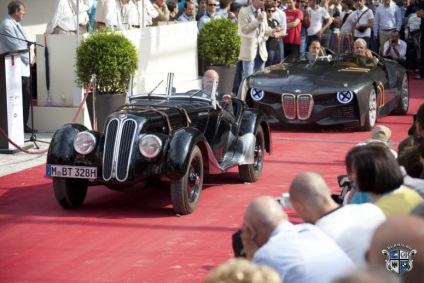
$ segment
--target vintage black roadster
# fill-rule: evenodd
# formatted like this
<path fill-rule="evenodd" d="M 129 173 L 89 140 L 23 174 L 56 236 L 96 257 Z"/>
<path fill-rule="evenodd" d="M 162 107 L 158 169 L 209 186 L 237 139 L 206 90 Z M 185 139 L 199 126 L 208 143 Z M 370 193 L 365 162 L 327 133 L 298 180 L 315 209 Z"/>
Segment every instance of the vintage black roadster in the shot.
<path fill-rule="evenodd" d="M 256 182 L 262 173 L 265 152 L 271 153 L 270 128 L 265 115 L 259 110 L 247 107 L 246 103 L 234 97 L 227 95 L 222 96 L 222 101 L 217 100 L 214 89 L 209 91 L 201 84 L 201 79 L 179 80 L 171 73 L 163 80 L 144 78 L 146 92 L 141 95 L 131 96 L 128 103 L 120 107 L 107 118 L 104 132 L 93 131 L 80 124 L 67 124 L 58 129 L 53 136 L 47 155 L 46 175 L 52 177 L 55 197 L 63 208 L 77 208 L 82 205 L 86 196 L 88 186 L 103 185 L 113 190 L 122 191 L 143 189 L 151 179 L 169 182 L 172 207 L 179 214 L 190 214 L 195 210 L 201 193 L 205 174 L 221 174 L 238 165 L 240 180 L 247 182 Z M 229 116 L 225 108 L 228 103 L 231 104 L 233 113 Z"/>
<path fill-rule="evenodd" d="M 369 51 L 369 56 L 358 56 L 350 54 L 335 54 L 327 50 L 327 54 L 317 55 L 313 53 L 305 53 L 286 57 L 282 63 L 267 68 L 248 77 L 242 84 L 238 96 L 250 106 L 261 110 L 267 114 L 270 123 L 279 123 L 303 125 L 309 124 L 326 125 L 341 124 L 367 131 L 372 129 L 378 118 L 391 114 L 403 115 L 407 113 L 409 105 L 409 84 L 407 70 L 395 61 L 383 58 Z"/>

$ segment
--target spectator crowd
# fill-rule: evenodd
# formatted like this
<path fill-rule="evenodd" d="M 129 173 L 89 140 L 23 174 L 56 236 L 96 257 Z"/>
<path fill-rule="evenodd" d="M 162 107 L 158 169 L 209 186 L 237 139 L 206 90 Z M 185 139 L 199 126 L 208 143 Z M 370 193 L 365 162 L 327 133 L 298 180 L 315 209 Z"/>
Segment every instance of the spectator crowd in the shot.
<path fill-rule="evenodd" d="M 340 198 L 336 199 L 324 178 L 316 172 L 303 172 L 294 177 L 290 185 L 287 199 L 268 196 L 258 196 L 246 208 L 240 229 L 232 237 L 233 242 L 234 258 L 211 271 L 205 282 L 275 282 L 270 279 L 264 281 L 264 272 L 273 279 L 276 271 L 282 282 L 353 282 L 357 283 L 374 282 L 421 282 L 424 277 L 424 145 L 424 103 L 415 115 L 415 120 L 396 152 L 391 141 L 391 129 L 382 125 L 376 126 L 367 140 L 356 145 L 347 152 L 345 158 L 346 171 L 351 189 Z M 294 224 L 289 221 L 286 211 L 288 207 L 292 208 L 304 222 L 299 224 Z M 251 274 L 241 269 L 247 265 L 246 260 L 255 265 L 250 268 Z M 246 276 L 239 280 L 233 280 L 238 273 Z M 258 273 L 259 280 L 255 281 L 251 273 Z M 398 254 L 403 254 L 403 261 L 398 261 Z"/>
<path fill-rule="evenodd" d="M 162 23 L 196 21 L 200 33 L 205 24 L 214 19 L 225 18 L 237 22 L 241 44 L 236 76 L 234 80 L 233 93 L 237 93 L 241 79 L 265 67 L 281 62 L 285 57 L 307 51 L 312 41 L 319 41 L 322 47 L 338 53 L 352 53 L 355 39 L 364 39 L 367 48 L 382 56 L 396 61 L 407 69 L 410 74 L 414 74 L 415 79 L 422 79 L 424 75 L 423 43 L 424 39 L 421 35 L 424 28 L 424 0 L 400 0 L 396 2 L 389 0 L 212 0 L 52 0 L 51 16 L 46 28 L 46 33 L 61 34 L 72 34 L 90 32 L 101 27 L 118 30 L 133 29 L 158 25 Z M 200 72 L 206 71 L 200 68 Z"/>
<path fill-rule="evenodd" d="M 424 275 L 424 141 L 424 103 L 418 110 L 414 124 L 395 152 L 391 143 L 391 130 L 383 126 L 375 127 L 370 138 L 350 150 L 345 157 L 346 172 L 352 188 L 345 196 L 343 205 L 338 203 L 331 196 L 331 190 L 322 176 L 314 172 L 303 172 L 294 178 L 289 189 L 291 206 L 305 223 L 293 225 L 277 200 L 270 196 L 262 196 L 253 200 L 246 209 L 241 229 L 233 237 L 236 255 L 245 259 L 235 258 L 212 271 L 206 282 L 422 282 Z M 156 26 L 161 22 L 177 21 L 197 21 L 198 31 L 215 18 L 226 18 L 237 23 L 241 40 L 239 68 L 243 77 L 281 61 L 287 56 L 324 47 L 337 52 L 359 52 L 368 48 L 382 56 L 398 61 L 419 79 L 424 78 L 424 39 L 422 35 L 424 28 L 424 0 L 399 1 L 335 0 L 204 0 L 154 1 L 122 0 L 52 0 L 51 17 L 45 30 L 49 34 L 73 34 L 89 32 L 102 27 L 120 30 Z M 400 277 L 388 271 L 382 251 L 394 244 L 405 244 L 418 251 L 413 257 L 413 264 L 405 262 L 407 270 Z M 12 1 L 8 8 L 9 18 L 0 27 L 1 33 L 11 28 L 16 36 L 25 35 L 19 24 L 25 14 L 22 1 Z M 23 57 L 22 64 L 28 69 L 28 57 Z M 12 43 L 0 42 L 5 50 Z"/>

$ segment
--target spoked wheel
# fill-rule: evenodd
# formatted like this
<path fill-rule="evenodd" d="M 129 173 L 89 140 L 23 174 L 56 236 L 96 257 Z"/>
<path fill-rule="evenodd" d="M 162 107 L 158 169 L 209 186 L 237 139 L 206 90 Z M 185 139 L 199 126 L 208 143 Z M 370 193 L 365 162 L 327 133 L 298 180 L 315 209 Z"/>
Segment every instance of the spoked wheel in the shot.
<path fill-rule="evenodd" d="M 79 179 L 65 178 L 53 177 L 53 184 L 54 192 L 56 199 L 61 206 L 66 209 L 72 209 L 80 207 L 85 199 L 87 191 L 88 185 L 88 179 Z"/>
<path fill-rule="evenodd" d="M 254 162 L 251 164 L 240 165 L 238 166 L 240 178 L 245 182 L 256 182 L 259 178 L 261 174 L 263 166 L 265 149 L 265 142 L 264 133 L 262 127 L 259 125 L 256 131 L 255 136 L 255 145 L 253 154 L 254 156 Z"/>
<path fill-rule="evenodd" d="M 377 118 L 377 106 L 378 108 L 377 101 L 377 96 L 374 87 L 372 87 L 370 91 L 368 103 L 368 108 L 365 120 L 365 125 L 361 128 L 365 131 L 371 131 L 374 126 L 376 122 Z"/>
<path fill-rule="evenodd" d="M 200 196 L 203 184 L 203 179 L 204 175 L 203 168 L 203 161 L 201 152 L 199 148 L 195 145 L 191 154 L 187 171 L 181 179 L 177 180 L 173 180 L 171 183 L 171 200 L 174 210 L 179 214 L 184 215 L 192 213 L 195 209 L 198 203 Z"/>
<path fill-rule="evenodd" d="M 402 84 L 400 92 L 400 97 L 398 106 L 392 111 L 393 114 L 398 115 L 406 115 L 408 111 L 409 105 L 409 83 L 408 76 L 409 75 L 405 74 L 402 80 Z"/>

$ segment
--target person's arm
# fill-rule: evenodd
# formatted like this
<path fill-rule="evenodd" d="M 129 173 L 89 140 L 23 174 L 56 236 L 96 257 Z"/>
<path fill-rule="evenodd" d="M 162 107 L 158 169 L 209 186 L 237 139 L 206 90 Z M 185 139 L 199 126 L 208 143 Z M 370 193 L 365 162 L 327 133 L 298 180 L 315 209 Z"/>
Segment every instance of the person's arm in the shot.
<path fill-rule="evenodd" d="M 51 10 L 51 14 L 49 22 L 47 24 L 46 29 L 46 33 L 50 33 L 49 34 L 53 33 L 54 28 L 57 26 L 59 11 L 59 9 L 61 9 L 60 1 L 55 0 L 52 4 Z"/>
<path fill-rule="evenodd" d="M 325 25 L 318 31 L 317 35 L 322 35 L 322 34 L 331 24 L 333 20 L 332 21 L 332 17 L 330 17 L 327 11 L 325 11 L 326 15 L 325 19 L 327 20 Z"/>
<path fill-rule="evenodd" d="M 374 33 L 373 35 L 375 39 L 378 37 L 379 25 L 380 19 L 380 15 L 378 11 L 379 10 L 377 7 L 377 11 L 376 11 L 373 23 L 373 29 Z"/>
<path fill-rule="evenodd" d="M 249 7 L 243 8 L 240 11 L 238 19 L 238 24 L 242 33 L 247 35 L 251 33 L 258 28 L 260 22 L 263 18 L 262 12 L 255 21 L 251 21 L 250 19 L 250 15 L 247 9 L 250 9 L 250 5 Z"/>
<path fill-rule="evenodd" d="M 392 49 L 392 45 L 390 41 L 390 39 L 384 43 L 384 56 L 389 56 Z"/>
<path fill-rule="evenodd" d="M 287 30 L 297 27 L 297 25 L 301 22 L 300 19 L 295 19 L 295 20 L 289 23 L 287 23 Z"/>
<path fill-rule="evenodd" d="M 306 29 L 308 29 L 310 26 L 310 12 L 309 7 L 306 7 L 305 10 L 305 14 L 303 24 Z"/>
<path fill-rule="evenodd" d="M 401 31 L 401 29 L 403 21 L 400 9 L 399 8 L 396 4 L 395 6 L 395 15 L 396 23 L 396 27 L 395 27 L 397 31 Z"/>
<path fill-rule="evenodd" d="M 163 3 L 165 4 L 161 6 L 161 7 L 156 4 L 153 5 L 156 10 L 157 10 L 158 14 L 157 20 L 160 21 L 168 21 L 169 19 L 170 13 L 167 7 L 166 2 Z"/>

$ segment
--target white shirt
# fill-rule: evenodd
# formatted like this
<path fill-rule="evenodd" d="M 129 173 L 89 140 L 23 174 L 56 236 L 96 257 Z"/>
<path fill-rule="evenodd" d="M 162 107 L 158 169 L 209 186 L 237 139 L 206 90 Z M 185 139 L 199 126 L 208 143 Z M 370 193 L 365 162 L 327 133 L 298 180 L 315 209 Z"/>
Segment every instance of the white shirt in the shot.
<path fill-rule="evenodd" d="M 67 31 L 76 31 L 77 26 L 76 21 L 76 16 L 73 9 L 71 1 L 67 0 L 53 0 L 51 11 L 50 21 L 48 23 L 46 28 L 46 32 L 51 34 L 57 26 Z"/>
<path fill-rule="evenodd" d="M 351 33 L 352 30 L 355 25 L 354 17 L 353 14 L 354 12 L 352 11 L 349 16 L 348 16 L 343 24 L 340 29 L 340 34 L 346 34 Z M 344 17 L 346 13 L 347 12 L 343 11 L 342 12 L 340 15 L 340 19 L 343 20 Z"/>
<path fill-rule="evenodd" d="M 273 16 L 273 19 L 277 20 L 280 25 L 281 28 L 283 33 L 283 36 L 286 36 L 287 34 L 287 24 L 286 15 L 284 11 L 278 8 L 275 8 L 275 12 L 276 11 Z"/>
<path fill-rule="evenodd" d="M 276 228 L 271 234 L 270 238 L 267 243 L 258 249 L 253 256 L 253 262 L 271 267 L 278 272 L 284 283 L 292 283 L 296 282 L 303 283 L 331 282 L 337 277 L 344 275 L 352 269 L 353 263 L 340 247 L 317 227 L 310 224 L 300 224 L 294 225 L 286 220 Z"/>
<path fill-rule="evenodd" d="M 317 6 L 319 7 L 315 10 L 310 7 L 308 7 L 308 8 L 310 12 L 310 26 L 307 30 L 308 37 L 317 34 L 320 29 L 322 28 L 323 20 L 326 19 L 330 18 L 330 17 L 326 9 L 320 6 Z"/>
<path fill-rule="evenodd" d="M 118 3 L 114 0 L 98 0 L 96 11 L 95 21 L 103 23 L 109 28 L 116 26 L 118 26 L 118 14 L 117 5 Z"/>
<path fill-rule="evenodd" d="M 159 15 L 158 11 L 154 8 L 150 0 L 144 0 L 144 27 L 152 25 L 152 19 L 157 17 Z M 131 17 L 134 21 L 133 25 L 138 25 L 142 26 L 142 20 L 143 1 L 141 0 L 135 0 L 135 5 L 137 6 L 137 10 L 132 11 L 137 14 Z"/>
<path fill-rule="evenodd" d="M 374 19 L 374 15 L 371 9 L 370 9 L 365 6 L 364 6 L 362 10 L 358 10 L 354 11 L 352 16 L 356 26 L 357 21 L 358 25 L 363 24 L 369 24 L 369 20 Z M 364 33 L 359 32 L 356 28 L 353 35 L 356 37 L 370 37 L 371 35 L 371 28 L 367 28 L 364 32 Z M 365 12 L 364 16 L 361 14 Z M 359 18 L 359 23 L 358 21 Z"/>
<path fill-rule="evenodd" d="M 389 38 L 389 41 L 386 41 L 384 44 L 384 49 L 383 47 L 384 53 L 383 51 L 383 56 L 389 56 L 394 60 L 398 59 L 399 58 L 407 60 L 406 59 L 407 44 L 403 40 L 399 39 L 397 43 L 395 48 L 398 50 L 399 54 L 399 56 L 397 55 L 393 49 L 392 47 L 388 55 L 386 55 L 386 51 L 388 48 L 391 40 Z"/>
<path fill-rule="evenodd" d="M 332 239 L 341 247 L 354 263 L 365 263 L 365 255 L 368 250 L 371 239 L 375 230 L 386 218 L 382 210 L 373 204 L 369 203 L 363 204 L 353 204 L 342 206 L 320 218 L 315 224 L 319 228 Z"/>

